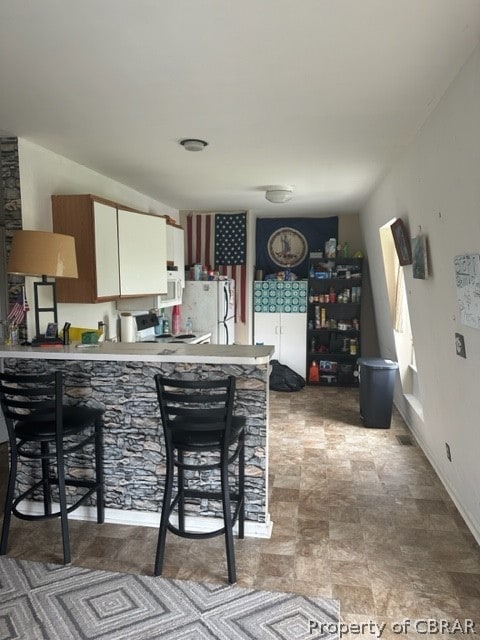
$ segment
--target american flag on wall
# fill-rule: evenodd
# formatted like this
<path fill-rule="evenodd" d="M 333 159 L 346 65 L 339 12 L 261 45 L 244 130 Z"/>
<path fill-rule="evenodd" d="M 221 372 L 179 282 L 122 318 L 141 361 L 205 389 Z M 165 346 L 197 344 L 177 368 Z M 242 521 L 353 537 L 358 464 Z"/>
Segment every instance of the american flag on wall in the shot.
<path fill-rule="evenodd" d="M 15 302 L 11 306 L 7 315 L 7 319 L 14 323 L 18 325 L 23 323 L 27 312 L 30 310 L 28 302 L 25 293 L 25 288 L 26 287 L 22 286 L 18 294 Z"/>
<path fill-rule="evenodd" d="M 186 260 L 189 265 L 199 263 L 218 270 L 220 274 L 235 279 L 236 303 L 236 321 L 246 323 L 246 212 L 232 213 L 188 214 L 187 219 L 187 253 Z"/>

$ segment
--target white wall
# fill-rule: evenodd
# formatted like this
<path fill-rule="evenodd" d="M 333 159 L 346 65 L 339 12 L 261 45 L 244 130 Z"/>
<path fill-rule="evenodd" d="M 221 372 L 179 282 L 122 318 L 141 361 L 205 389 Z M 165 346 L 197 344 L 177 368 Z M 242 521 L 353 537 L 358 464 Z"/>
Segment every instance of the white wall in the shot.
<path fill-rule="evenodd" d="M 51 204 L 51 194 L 75 194 L 90 193 L 150 213 L 167 214 L 179 221 L 178 211 L 167 206 L 107 177 L 23 139 L 18 139 L 21 191 L 23 228 L 50 231 L 52 227 Z M 116 312 L 114 303 L 102 303 L 98 304 L 58 304 L 59 326 L 68 320 L 74 326 L 96 328 L 98 321 L 102 320 L 108 323 L 110 336 L 116 335 Z M 27 297 L 32 308 L 33 296 L 32 278 L 27 278 Z M 34 320 L 32 311 L 28 316 L 28 327 L 29 337 L 34 335 Z"/>
<path fill-rule="evenodd" d="M 480 543 L 480 398 L 479 387 L 480 331 L 460 324 L 453 264 L 454 255 L 480 252 L 480 49 L 477 49 L 455 80 L 406 153 L 381 183 L 370 199 L 360 218 L 371 269 L 371 276 L 381 356 L 395 358 L 395 349 L 391 325 L 378 229 L 394 216 L 403 218 L 409 225 L 411 235 L 415 236 L 420 230 L 427 235 L 432 273 L 427 280 L 413 279 L 411 266 L 404 267 L 423 407 L 423 421 L 412 412 L 409 405 L 396 390 L 396 402 Z M 467 360 L 455 355 L 454 332 L 461 332 L 465 337 Z M 452 462 L 447 461 L 445 446 L 446 441 L 451 446 Z"/>

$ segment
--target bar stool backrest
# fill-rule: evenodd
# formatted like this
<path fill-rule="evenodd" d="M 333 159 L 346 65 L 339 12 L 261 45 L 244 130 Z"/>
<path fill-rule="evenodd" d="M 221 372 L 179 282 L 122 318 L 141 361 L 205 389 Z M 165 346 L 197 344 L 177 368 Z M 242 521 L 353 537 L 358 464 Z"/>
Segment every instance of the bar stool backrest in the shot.
<path fill-rule="evenodd" d="M 220 380 L 185 380 L 173 379 L 165 376 L 157 375 L 155 377 L 165 438 L 170 439 L 170 433 L 172 429 L 191 432 L 208 431 L 224 432 L 223 438 L 229 442 L 233 412 L 235 388 L 235 377 L 231 376 Z"/>
<path fill-rule="evenodd" d="M 62 374 L 59 370 L 51 373 L 41 374 L 16 374 L 0 373 L 0 401 L 11 443 L 15 441 L 15 422 L 28 422 L 32 420 L 36 422 L 56 422 L 58 436 L 62 437 L 63 417 L 62 407 L 63 391 Z"/>

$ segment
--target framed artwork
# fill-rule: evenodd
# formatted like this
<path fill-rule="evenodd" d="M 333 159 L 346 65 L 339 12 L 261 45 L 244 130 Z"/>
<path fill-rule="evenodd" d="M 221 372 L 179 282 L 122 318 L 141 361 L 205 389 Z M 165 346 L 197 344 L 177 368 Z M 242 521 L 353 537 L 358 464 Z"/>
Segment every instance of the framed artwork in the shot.
<path fill-rule="evenodd" d="M 399 217 L 391 226 L 394 241 L 399 262 L 401 266 L 412 264 L 412 256 L 411 245 L 409 235 L 406 227 L 402 220 Z"/>
<path fill-rule="evenodd" d="M 412 258 L 413 278 L 422 279 L 426 279 L 428 275 L 427 239 L 424 234 L 420 234 L 412 239 Z"/>
<path fill-rule="evenodd" d="M 480 330 L 480 254 L 465 254 L 454 256 L 455 279 L 457 292 L 458 305 L 460 312 L 460 323 Z"/>

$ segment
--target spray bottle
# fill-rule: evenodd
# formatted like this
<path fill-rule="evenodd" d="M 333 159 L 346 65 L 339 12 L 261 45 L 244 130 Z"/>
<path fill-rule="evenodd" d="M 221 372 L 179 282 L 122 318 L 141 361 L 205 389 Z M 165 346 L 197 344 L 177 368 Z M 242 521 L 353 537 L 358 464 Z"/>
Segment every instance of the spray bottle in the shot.
<path fill-rule="evenodd" d="M 180 332 L 180 309 L 179 305 L 175 305 L 173 308 L 172 313 L 172 331 L 173 335 L 178 335 Z"/>

